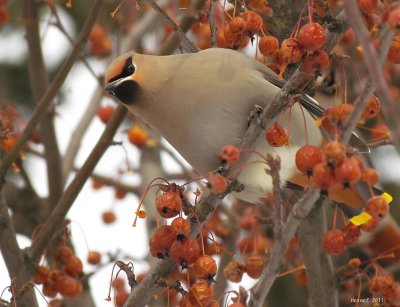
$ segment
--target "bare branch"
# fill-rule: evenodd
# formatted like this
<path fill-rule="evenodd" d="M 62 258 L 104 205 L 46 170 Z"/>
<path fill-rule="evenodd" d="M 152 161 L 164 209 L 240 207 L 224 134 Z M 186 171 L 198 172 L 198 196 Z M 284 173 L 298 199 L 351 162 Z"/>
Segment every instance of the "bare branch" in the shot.
<path fill-rule="evenodd" d="M 210 3 L 209 15 L 208 17 L 210 26 L 211 34 L 211 47 L 213 47 L 213 48 L 217 47 L 217 28 L 215 24 L 215 8 L 216 2 L 219 0 L 211 0 Z"/>

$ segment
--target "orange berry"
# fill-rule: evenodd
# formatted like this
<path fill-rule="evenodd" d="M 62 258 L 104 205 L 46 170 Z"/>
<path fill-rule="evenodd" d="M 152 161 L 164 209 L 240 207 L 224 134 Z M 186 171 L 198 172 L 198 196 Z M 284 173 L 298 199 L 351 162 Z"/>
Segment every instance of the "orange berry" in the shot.
<path fill-rule="evenodd" d="M 379 99 L 374 95 L 369 98 L 368 103 L 361 116 L 362 121 L 363 120 L 368 120 L 377 117 L 380 112 L 381 106 Z"/>
<path fill-rule="evenodd" d="M 87 261 L 89 264 L 96 265 L 100 263 L 101 258 L 101 254 L 99 252 L 95 251 L 89 251 L 87 257 Z"/>
<path fill-rule="evenodd" d="M 236 163 L 239 161 L 240 157 L 240 150 L 238 147 L 231 145 L 225 145 L 221 150 L 219 156 L 223 163 L 226 163 L 231 165 Z"/>
<path fill-rule="evenodd" d="M 264 264 L 264 259 L 261 255 L 255 254 L 252 255 L 246 258 L 245 263 L 245 269 L 250 278 L 257 279 L 260 277 L 263 270 Z"/>
<path fill-rule="evenodd" d="M 354 110 L 354 106 L 350 104 L 346 103 L 342 104 L 339 104 L 331 108 L 326 109 L 323 114 L 322 117 L 322 125 L 329 134 L 337 133 L 340 128 L 342 127 L 343 123 L 353 111 Z"/>
<path fill-rule="evenodd" d="M 368 285 L 369 291 L 373 294 L 379 294 L 383 293 L 388 289 L 390 288 L 393 282 L 393 278 L 388 274 L 386 275 L 380 275 L 372 276 L 369 281 Z"/>
<path fill-rule="evenodd" d="M 355 40 L 355 35 L 352 29 L 348 29 L 344 34 L 340 42 L 346 45 L 348 45 L 354 42 Z"/>
<path fill-rule="evenodd" d="M 208 178 L 208 185 L 210 188 L 211 193 L 216 194 L 220 194 L 225 192 L 228 186 L 228 182 L 226 178 L 224 176 L 217 174 L 215 175 L 210 175 Z"/>
<path fill-rule="evenodd" d="M 74 256 L 64 265 L 64 271 L 69 275 L 73 277 L 78 277 L 83 271 L 83 266 L 82 262 L 78 257 Z"/>
<path fill-rule="evenodd" d="M 330 65 L 329 57 L 327 53 L 325 51 L 321 50 L 316 50 L 310 55 L 305 55 L 303 58 L 302 68 L 305 73 L 311 75 L 313 75 L 317 73 L 319 74 L 327 71 Z"/>
<path fill-rule="evenodd" d="M 377 217 L 372 216 L 372 218 L 367 222 L 359 226 L 361 230 L 368 232 L 373 232 L 371 231 L 375 230 L 378 225 L 379 221 Z"/>
<path fill-rule="evenodd" d="M 133 144 L 139 147 L 146 145 L 149 139 L 149 136 L 147 132 L 142 128 L 138 125 L 134 125 L 129 129 L 128 134 L 128 140 Z"/>
<path fill-rule="evenodd" d="M 306 49 L 313 50 L 321 49 L 325 43 L 326 41 L 326 33 L 324 28 L 318 23 L 308 23 L 301 27 L 298 37 L 299 43 Z"/>
<path fill-rule="evenodd" d="M 36 284 L 42 284 L 46 282 L 48 278 L 50 271 L 48 267 L 40 265 L 38 265 L 35 269 L 34 277 L 33 278 L 33 282 Z"/>
<path fill-rule="evenodd" d="M 324 158 L 324 155 L 322 151 L 319 147 L 312 145 L 308 145 L 301 147 L 296 153 L 295 160 L 296 166 L 300 171 L 301 172 L 307 174 L 308 176 L 312 175 L 312 171 L 315 165 L 316 165 L 322 162 Z"/>
<path fill-rule="evenodd" d="M 259 41 L 258 46 L 261 53 L 265 56 L 275 56 L 279 51 L 279 43 L 277 38 L 271 35 L 265 35 L 267 36 L 263 36 Z"/>
<path fill-rule="evenodd" d="M 396 33 L 392 39 L 390 47 L 388 53 L 388 60 L 395 64 L 400 64 L 400 35 Z"/>
<path fill-rule="evenodd" d="M 68 262 L 74 257 L 74 253 L 72 249 L 69 247 L 65 245 L 61 245 L 56 248 L 54 256 L 56 260 L 62 264 L 66 264 Z"/>
<path fill-rule="evenodd" d="M 105 124 L 108 122 L 112 115 L 115 109 L 115 107 L 110 105 L 106 106 L 100 106 L 97 111 L 97 115 L 101 121 Z"/>
<path fill-rule="evenodd" d="M 98 25 L 94 25 L 89 35 L 88 40 L 89 48 L 90 52 L 92 55 L 101 56 L 105 56 L 111 53 L 112 47 L 112 41 L 104 27 L 101 27 L 103 26 L 96 24 Z"/>
<path fill-rule="evenodd" d="M 369 199 L 366 204 L 364 210 L 379 220 L 384 219 L 382 218 L 386 217 L 389 212 L 389 206 L 385 198 L 381 196 L 374 196 Z"/>
<path fill-rule="evenodd" d="M 224 277 L 230 281 L 235 283 L 239 283 L 242 279 L 243 273 L 245 272 L 245 268 L 243 265 L 236 261 L 233 261 L 229 263 L 228 264 L 224 269 L 223 272 Z"/>
<path fill-rule="evenodd" d="M 67 297 L 73 297 L 77 295 L 77 289 L 79 281 L 72 277 L 67 275 L 62 275 L 57 279 L 55 284 L 55 288 L 62 296 Z"/>
<path fill-rule="evenodd" d="M 341 162 L 337 164 L 334 170 L 334 175 L 336 179 L 337 180 L 345 186 L 345 187 L 353 184 L 360 180 L 362 176 L 362 171 L 360 167 L 359 160 L 354 157 L 350 157 L 345 159 Z"/>
<path fill-rule="evenodd" d="M 0 26 L 2 26 L 8 23 L 8 22 L 10 18 L 9 11 L 5 8 L 7 7 L 0 6 Z"/>
<path fill-rule="evenodd" d="M 284 40 L 283 39 L 281 46 L 282 57 L 285 62 L 290 63 L 296 63 L 301 60 L 303 51 L 302 47 L 299 43 L 297 39 L 293 38 L 288 38 Z"/>
<path fill-rule="evenodd" d="M 116 290 L 123 290 L 125 287 L 125 280 L 123 278 L 117 277 L 117 279 L 116 277 L 112 283 L 112 287 Z"/>
<path fill-rule="evenodd" d="M 390 12 L 387 22 L 390 28 L 395 29 L 399 29 L 400 27 L 400 7 Z"/>
<path fill-rule="evenodd" d="M 375 170 L 372 168 L 367 168 L 363 171 L 362 176 L 362 180 L 366 182 L 367 184 L 371 185 L 371 186 L 376 184 L 378 182 L 379 178 L 379 173 Z"/>
<path fill-rule="evenodd" d="M 346 158 L 346 149 L 344 145 L 338 141 L 334 140 L 325 144 L 323 147 L 323 152 L 330 163 L 333 162 L 335 164 L 342 161 Z"/>
<path fill-rule="evenodd" d="M 117 307 L 123 307 L 126 302 L 129 296 L 129 294 L 126 290 L 122 290 L 120 291 L 116 291 L 115 296 L 115 303 Z"/>
<path fill-rule="evenodd" d="M 341 230 L 337 229 L 333 229 L 326 232 L 323 237 L 323 247 L 326 253 L 332 255 L 338 255 L 342 253 L 346 248 L 344 232 Z"/>
<path fill-rule="evenodd" d="M 378 4 L 378 0 L 359 0 L 359 4 L 360 8 L 364 14 L 370 15 L 375 13 L 377 10 Z"/>
<path fill-rule="evenodd" d="M 115 192 L 114 195 L 116 199 L 124 199 L 128 192 L 125 190 L 121 188 L 115 188 L 114 191 Z"/>
<path fill-rule="evenodd" d="M 276 123 L 266 130 L 265 138 L 270 146 L 275 147 L 280 147 L 284 145 L 288 145 L 289 143 L 289 138 L 286 131 L 280 124 Z"/>
<path fill-rule="evenodd" d="M 353 224 L 349 223 L 343 230 L 344 234 L 344 238 L 345 244 L 346 246 L 350 246 L 356 243 L 359 239 L 361 235 L 361 232 L 359 228 Z"/>
<path fill-rule="evenodd" d="M 400 283 L 398 282 L 393 282 L 390 287 L 388 287 L 385 291 L 385 297 L 388 302 L 395 303 L 400 301 Z"/>
<path fill-rule="evenodd" d="M 182 200 L 178 192 L 167 191 L 160 195 L 156 198 L 156 206 L 159 213 L 162 217 L 166 218 L 170 218 L 174 217 L 178 215 L 182 208 Z"/>
<path fill-rule="evenodd" d="M 105 224 L 110 224 L 114 222 L 115 222 L 116 218 L 116 216 L 114 212 L 112 211 L 104 211 L 102 215 L 102 219 Z"/>
<path fill-rule="evenodd" d="M 229 23 L 229 27 L 232 33 L 237 34 L 242 33 L 245 29 L 246 27 L 246 23 L 243 17 L 237 16 L 231 19 Z"/>
<path fill-rule="evenodd" d="M 167 255 L 169 250 L 171 246 L 176 240 L 176 233 L 170 225 L 164 225 L 157 228 L 157 229 L 151 237 L 149 241 L 150 250 L 152 257 L 157 257 L 163 259 Z"/>
<path fill-rule="evenodd" d="M 199 256 L 200 248 L 197 240 L 193 238 L 188 237 L 181 240 L 177 240 L 171 245 L 169 253 L 170 257 L 179 265 L 186 267 L 191 264 L 195 262 Z"/>
<path fill-rule="evenodd" d="M 335 178 L 333 176 L 331 169 L 324 163 L 318 163 L 313 169 L 313 175 L 312 179 L 315 186 L 318 188 L 323 190 L 327 190 L 332 184 L 336 182 Z"/>
<path fill-rule="evenodd" d="M 226 24 L 224 28 L 224 38 L 227 44 L 230 45 L 238 45 L 240 41 L 240 35 L 237 33 L 233 33 L 230 28 L 229 24 Z"/>
<path fill-rule="evenodd" d="M 103 187 L 105 184 L 101 181 L 94 179 L 92 181 L 92 188 L 95 190 L 97 190 Z"/>
<path fill-rule="evenodd" d="M 173 231 L 174 231 L 176 236 L 188 236 L 191 230 L 191 225 L 189 221 L 181 217 L 176 217 L 171 223 L 171 227 Z"/>
<path fill-rule="evenodd" d="M 248 11 L 244 13 L 243 12 L 242 16 L 244 19 L 246 24 L 245 31 L 251 36 L 257 34 L 260 30 L 263 24 L 263 20 L 259 14 L 253 11 Z"/>
<path fill-rule="evenodd" d="M 5 139 L 1 139 L 0 142 L 1 145 L 5 151 L 9 151 L 14 147 L 17 142 L 18 141 L 17 136 L 13 135 Z"/>
<path fill-rule="evenodd" d="M 194 264 L 194 269 L 197 277 L 201 279 L 205 279 L 212 280 L 212 278 L 216 275 L 217 271 L 217 267 L 216 262 L 211 256 L 207 255 L 203 255 L 199 257 L 198 258 Z"/>
<path fill-rule="evenodd" d="M 201 280 L 193 284 L 190 288 L 189 295 L 189 299 L 192 304 L 195 304 L 195 306 L 199 306 L 197 305 L 200 304 L 200 306 L 207 306 L 211 303 L 213 294 L 213 289 L 211 285 L 206 281 L 205 280 Z"/>

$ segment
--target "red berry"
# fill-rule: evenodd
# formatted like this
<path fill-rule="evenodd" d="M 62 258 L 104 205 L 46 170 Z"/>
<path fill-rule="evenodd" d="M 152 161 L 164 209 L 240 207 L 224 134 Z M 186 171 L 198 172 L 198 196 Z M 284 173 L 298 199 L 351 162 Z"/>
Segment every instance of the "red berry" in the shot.
<path fill-rule="evenodd" d="M 296 165 L 296 166 L 301 172 L 306 174 L 308 175 L 312 175 L 312 171 L 315 166 L 316 165 L 322 162 L 324 158 L 324 155 L 322 151 L 319 147 L 312 145 L 308 145 L 301 147 L 296 153 L 295 161 Z"/>
<path fill-rule="evenodd" d="M 186 267 L 191 264 L 195 262 L 199 256 L 200 248 L 197 240 L 189 237 L 182 240 L 178 240 L 173 243 L 170 248 L 170 257 L 179 265 Z"/>
<path fill-rule="evenodd" d="M 286 131 L 282 126 L 277 123 L 276 123 L 266 130 L 265 138 L 270 146 L 275 147 L 280 147 L 284 145 L 288 145 L 289 143 L 289 138 Z"/>
<path fill-rule="evenodd" d="M 322 125 L 325 129 L 328 132 L 332 134 L 337 133 L 339 128 L 341 128 L 343 123 L 353 111 L 354 110 L 354 106 L 350 104 L 346 103 L 342 104 L 339 104 L 331 108 L 326 109 L 322 116 Z"/>
<path fill-rule="evenodd" d="M 229 145 L 225 146 L 221 149 L 219 157 L 220 157 L 222 161 L 226 163 L 231 165 L 236 163 L 239 161 L 240 157 L 240 149 L 237 147 L 232 145 Z"/>
<path fill-rule="evenodd" d="M 275 56 L 279 51 L 279 43 L 277 38 L 271 35 L 267 35 L 262 37 L 259 41 L 258 46 L 261 53 L 265 56 Z"/>
<path fill-rule="evenodd" d="M 101 259 L 101 254 L 99 252 L 95 251 L 89 251 L 87 258 L 87 262 L 90 264 L 95 265 L 99 264 Z"/>
<path fill-rule="evenodd" d="M 385 291 L 385 297 L 388 302 L 392 303 L 396 303 L 400 302 L 400 283 L 398 282 L 393 282 L 390 287 L 388 287 Z"/>
<path fill-rule="evenodd" d="M 337 229 L 333 229 L 326 232 L 323 237 L 323 247 L 326 253 L 330 254 L 331 255 L 338 255 L 342 253 L 345 249 L 346 248 L 344 232 L 341 230 Z"/>
<path fill-rule="evenodd" d="M 174 217 L 178 215 L 182 208 L 182 200 L 178 192 L 169 191 L 159 195 L 156 199 L 156 206 L 159 213 L 162 217 L 166 218 L 170 218 Z"/>
<path fill-rule="evenodd" d="M 329 163 L 331 163 L 335 164 L 342 161 L 346 158 L 346 149 L 344 145 L 338 141 L 334 140 L 325 144 L 323 147 L 323 152 L 328 160 Z"/>
<path fill-rule="evenodd" d="M 331 169 L 324 163 L 321 163 L 316 165 L 313 169 L 313 175 L 312 179 L 315 186 L 320 189 L 327 190 L 330 186 L 336 182 L 335 178 L 333 177 Z"/>
<path fill-rule="evenodd" d="M 82 262 L 78 257 L 74 256 L 64 265 L 64 271 L 69 275 L 73 277 L 78 277 L 83 271 L 83 266 Z"/>
<path fill-rule="evenodd" d="M 305 49 L 314 50 L 312 51 L 322 48 L 326 41 L 326 36 L 325 29 L 318 23 L 309 23 L 307 24 L 306 24 L 300 29 L 298 37 L 299 42 Z"/>
<path fill-rule="evenodd" d="M 362 180 L 366 182 L 368 184 L 372 186 L 376 184 L 378 182 L 379 178 L 379 173 L 375 170 L 372 168 L 367 168 L 363 171 L 362 176 Z"/>
<path fill-rule="evenodd" d="M 384 275 L 377 275 L 370 278 L 368 285 L 369 291 L 373 294 L 381 294 L 383 293 L 390 288 L 393 282 L 393 278 L 392 278 L 389 273 Z"/>
<path fill-rule="evenodd" d="M 396 33 L 392 39 L 390 47 L 388 53 L 388 60 L 395 64 L 400 64 L 400 35 Z"/>
<path fill-rule="evenodd" d="M 211 303 L 213 294 L 213 289 L 212 287 L 208 282 L 204 280 L 200 280 L 194 284 L 190 287 L 189 295 L 189 299 L 191 303 L 195 306 L 207 306 Z"/>
<path fill-rule="evenodd" d="M 112 211 L 104 211 L 102 215 L 102 219 L 105 224 L 109 224 L 113 223 L 116 219 L 115 213 Z"/>
<path fill-rule="evenodd" d="M 292 38 L 288 38 L 284 40 L 283 39 L 281 46 L 281 54 L 284 61 L 288 63 L 296 63 L 301 60 L 303 51 L 302 47 L 299 43 L 297 39 Z"/>
<path fill-rule="evenodd" d="M 361 116 L 361 120 L 365 121 L 376 117 L 378 116 L 380 112 L 381 106 L 379 99 L 374 95 L 372 96 L 371 96 L 366 107 L 363 112 Z"/>
<path fill-rule="evenodd" d="M 6 7 L 0 6 L 0 26 L 2 26 L 8 23 L 8 22 L 10 18 L 9 12 Z"/>
<path fill-rule="evenodd" d="M 387 21 L 390 28 L 395 29 L 399 29 L 400 25 L 400 7 L 389 13 L 388 21 Z"/>
<path fill-rule="evenodd" d="M 61 245 L 57 247 L 55 251 L 55 257 L 56 261 L 60 262 L 61 264 L 65 264 L 71 260 L 74 256 L 74 254 L 73 250 L 69 247 L 65 245 Z"/>
<path fill-rule="evenodd" d="M 36 284 L 42 284 L 46 282 L 48 278 L 50 271 L 48 267 L 40 265 L 38 265 L 35 270 L 33 281 Z"/>
<path fill-rule="evenodd" d="M 344 235 L 345 246 L 350 246 L 356 243 L 359 239 L 361 235 L 361 232 L 359 228 L 355 225 L 350 223 L 343 229 Z"/>

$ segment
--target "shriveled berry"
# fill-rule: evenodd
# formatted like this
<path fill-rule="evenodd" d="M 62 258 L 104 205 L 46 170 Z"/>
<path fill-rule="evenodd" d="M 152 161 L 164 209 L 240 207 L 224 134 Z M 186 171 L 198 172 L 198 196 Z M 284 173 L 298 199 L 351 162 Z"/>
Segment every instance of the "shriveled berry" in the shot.
<path fill-rule="evenodd" d="M 323 237 L 323 247 L 326 253 L 327 253 L 331 255 L 337 255 L 342 254 L 346 247 L 344 232 L 341 230 L 337 229 L 333 229 L 326 232 Z"/>
<path fill-rule="evenodd" d="M 203 255 L 199 257 L 198 258 L 194 264 L 194 266 L 195 272 L 197 277 L 203 279 L 211 279 L 215 276 L 217 272 L 217 268 L 216 261 L 211 256 L 207 255 Z"/>
<path fill-rule="evenodd" d="M 162 217 L 166 218 L 170 218 L 174 217 L 178 215 L 182 208 L 182 201 L 181 197 L 178 192 L 169 191 L 159 195 L 156 199 L 156 206 L 159 213 Z"/>
<path fill-rule="evenodd" d="M 175 232 L 176 236 L 188 236 L 190 232 L 191 228 L 191 225 L 189 221 L 181 217 L 176 217 L 171 223 L 171 227 L 174 232 Z"/>
<path fill-rule="evenodd" d="M 360 228 L 355 225 L 350 223 L 343 229 L 344 235 L 345 246 L 350 246 L 356 243 L 359 239 L 361 235 L 361 233 Z"/>
<path fill-rule="evenodd" d="M 321 50 L 315 50 L 311 55 L 307 54 L 303 57 L 302 69 L 306 74 L 311 75 L 317 74 L 325 72 L 329 69 L 330 63 L 328 54 L 325 51 Z"/>
<path fill-rule="evenodd" d="M 186 267 L 191 264 L 195 262 L 199 256 L 200 248 L 197 240 L 189 237 L 182 240 L 178 240 L 173 243 L 170 248 L 170 257 L 179 265 Z"/>
<path fill-rule="evenodd" d="M 296 63 L 301 60 L 303 51 L 302 47 L 299 43 L 297 39 L 293 38 L 288 38 L 284 40 L 283 39 L 281 46 L 282 57 L 285 62 L 290 63 Z"/>
<path fill-rule="evenodd" d="M 254 279 L 258 279 L 260 277 L 263 270 L 264 264 L 264 259 L 261 255 L 257 254 L 253 254 L 246 258 L 245 263 L 245 268 L 246 272 L 249 276 L 250 277 Z"/>
<path fill-rule="evenodd" d="M 275 147 L 280 147 L 284 145 L 288 145 L 289 143 L 289 139 L 288 135 L 286 131 L 280 124 L 276 123 L 266 130 L 265 138 L 270 146 Z"/>
<path fill-rule="evenodd" d="M 253 11 L 248 11 L 244 13 L 243 12 L 242 16 L 245 21 L 246 25 L 245 30 L 250 36 L 257 34 L 260 30 L 263 24 L 263 20 L 259 14 Z"/>
<path fill-rule="evenodd" d="M 369 98 L 368 103 L 361 116 L 361 120 L 365 121 L 376 117 L 378 116 L 380 112 L 381 106 L 379 99 L 374 95 Z"/>
<path fill-rule="evenodd" d="M 196 306 L 200 305 L 201 306 L 207 306 L 211 303 L 213 294 L 213 290 L 212 286 L 208 282 L 204 280 L 200 280 L 191 286 L 189 292 L 189 298 L 190 302 Z"/>
<path fill-rule="evenodd" d="M 225 278 L 232 282 L 237 283 L 239 283 L 242 279 L 243 273 L 245 272 L 245 268 L 243 265 L 236 261 L 231 261 L 233 262 L 228 263 L 228 265 L 224 268 L 223 273 L 225 277 Z"/>
<path fill-rule="evenodd" d="M 240 158 L 240 150 L 238 147 L 231 145 L 225 145 L 221 150 L 219 155 L 220 159 L 228 164 L 232 165 L 238 162 Z"/>
<path fill-rule="evenodd" d="M 323 152 L 325 155 L 329 163 L 331 163 L 335 164 L 342 161 L 346 158 L 346 149 L 344 145 L 340 142 L 336 140 L 326 143 L 323 147 Z"/>
<path fill-rule="evenodd" d="M 156 230 L 149 240 L 150 252 L 153 257 L 157 257 L 163 259 L 168 253 L 171 246 L 176 240 L 176 233 L 170 225 L 162 225 Z"/>

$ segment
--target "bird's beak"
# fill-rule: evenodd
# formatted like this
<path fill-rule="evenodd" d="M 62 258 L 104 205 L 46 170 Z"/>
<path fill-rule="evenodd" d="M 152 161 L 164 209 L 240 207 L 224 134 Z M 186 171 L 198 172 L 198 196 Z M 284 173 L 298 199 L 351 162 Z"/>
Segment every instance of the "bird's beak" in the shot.
<path fill-rule="evenodd" d="M 125 80 L 123 79 L 118 79 L 116 80 L 106 84 L 104 88 L 108 93 L 114 96 L 115 96 L 114 90 Z"/>

